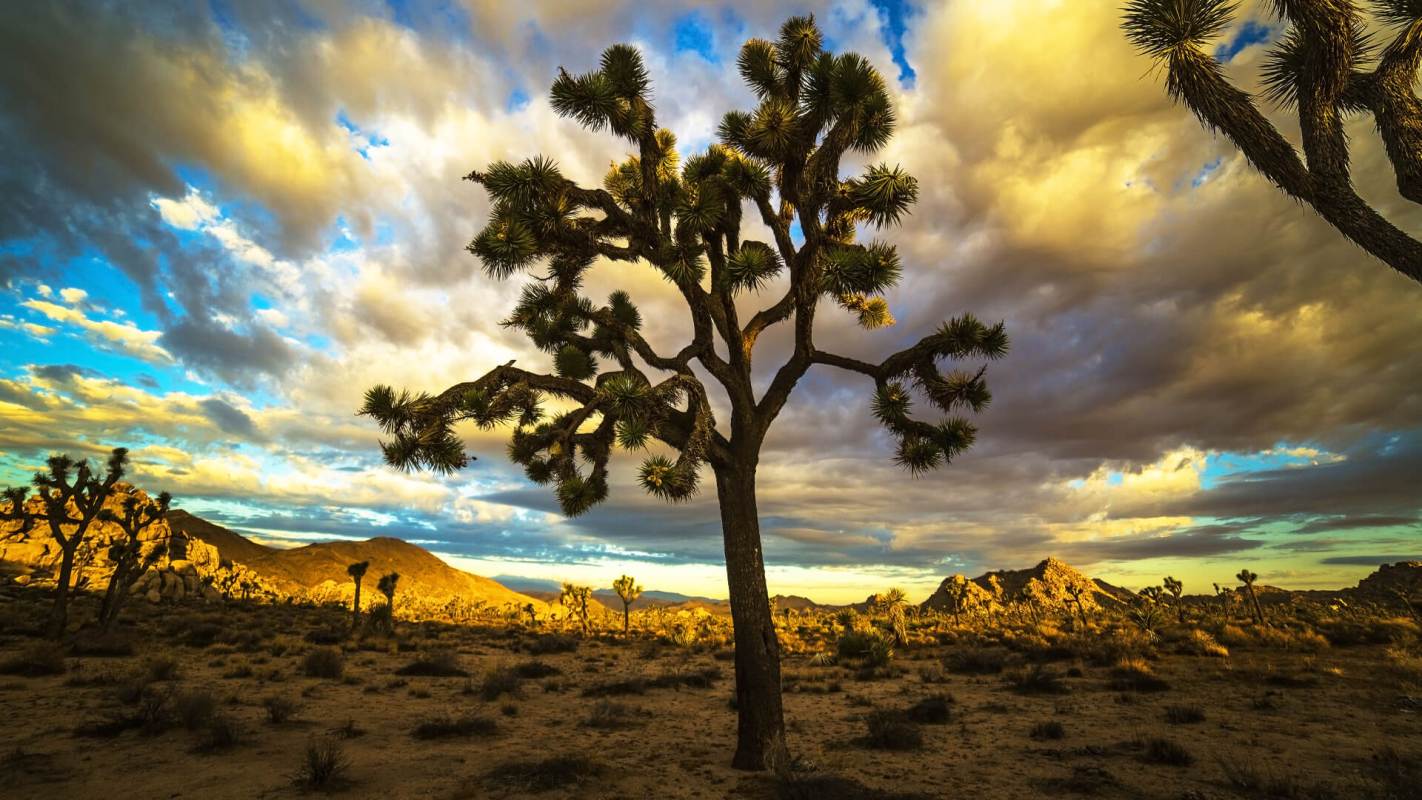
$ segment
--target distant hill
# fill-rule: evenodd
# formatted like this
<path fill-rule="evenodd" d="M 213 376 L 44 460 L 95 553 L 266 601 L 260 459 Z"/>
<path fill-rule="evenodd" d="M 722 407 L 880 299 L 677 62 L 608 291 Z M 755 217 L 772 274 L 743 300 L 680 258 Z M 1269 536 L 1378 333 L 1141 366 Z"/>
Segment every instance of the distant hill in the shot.
<path fill-rule="evenodd" d="M 703 607 L 710 608 L 726 604 L 726 613 L 730 613 L 726 601 L 700 596 L 690 596 L 673 592 L 646 589 L 630 607 L 635 610 L 658 606 L 673 607 Z M 500 575 L 491 578 L 509 589 L 526 594 L 550 603 L 556 603 L 561 592 L 561 582 L 557 580 L 506 575 Z M 601 605 L 620 612 L 622 608 L 621 600 L 612 588 L 594 589 L 593 596 Z"/>
<path fill-rule="evenodd" d="M 1015 570 L 1001 570 L 991 571 L 972 579 L 966 579 L 977 602 L 1014 602 L 1028 585 L 1035 581 L 1041 595 L 1048 602 L 1061 603 L 1070 598 L 1068 587 L 1086 587 L 1081 596 L 1088 607 L 1096 606 L 1115 607 L 1129 601 L 1135 593 L 1088 576 L 1057 558 L 1049 557 L 1030 568 Z M 954 604 L 952 587 L 956 581 L 960 587 L 965 580 L 962 576 L 953 576 L 944 580 L 940 586 L 921 606 L 925 608 L 942 609 L 952 608 Z"/>
<path fill-rule="evenodd" d="M 237 533 L 185 512 L 175 510 L 168 515 L 169 527 L 215 546 L 222 558 L 245 565 L 279 588 L 287 591 L 320 589 L 324 583 L 330 592 L 345 596 L 353 593 L 353 585 L 346 571 L 350 564 L 362 561 L 370 562 L 363 599 L 375 597 L 375 583 L 381 575 L 393 572 L 400 573 L 399 589 L 433 603 L 457 596 L 465 601 L 481 601 L 496 606 L 508 603 L 525 604 L 536 599 L 514 591 L 492 580 L 456 569 L 422 548 L 399 539 L 379 537 L 363 541 L 338 541 L 317 543 L 290 549 L 271 548 L 252 541 Z"/>

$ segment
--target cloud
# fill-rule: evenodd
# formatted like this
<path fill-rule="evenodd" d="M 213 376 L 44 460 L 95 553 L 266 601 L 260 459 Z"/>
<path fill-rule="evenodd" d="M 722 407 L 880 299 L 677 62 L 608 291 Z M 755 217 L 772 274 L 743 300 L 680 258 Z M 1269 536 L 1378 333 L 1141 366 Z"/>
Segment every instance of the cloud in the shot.
<path fill-rule="evenodd" d="M 114 350 L 154 364 L 168 364 L 173 362 L 173 355 L 158 343 L 165 336 L 159 331 L 142 330 L 131 322 L 116 322 L 111 320 L 97 319 L 76 308 L 60 305 L 44 300 L 26 300 L 19 305 L 43 315 L 53 321 L 72 325 L 85 331 L 93 342 L 101 348 Z M 74 294 L 70 290 L 64 290 L 67 299 Z"/>

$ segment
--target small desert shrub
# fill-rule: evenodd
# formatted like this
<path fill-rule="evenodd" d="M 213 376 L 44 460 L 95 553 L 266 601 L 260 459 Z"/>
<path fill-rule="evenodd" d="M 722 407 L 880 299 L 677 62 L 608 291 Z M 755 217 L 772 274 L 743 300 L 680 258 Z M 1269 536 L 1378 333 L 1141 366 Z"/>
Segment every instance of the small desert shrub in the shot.
<path fill-rule="evenodd" d="M 861 741 L 864 746 L 873 749 L 897 751 L 920 750 L 923 746 L 923 736 L 919 725 L 907 717 L 902 711 L 892 710 L 878 710 L 870 713 L 866 719 L 867 733 Z"/>
<path fill-rule="evenodd" d="M 343 739 L 353 739 L 365 735 L 366 731 L 355 724 L 354 719 L 348 719 L 344 724 L 331 731 L 332 735 L 336 736 Z"/>
<path fill-rule="evenodd" d="M 918 674 L 920 681 L 926 684 L 938 684 L 947 683 L 949 679 L 948 675 L 941 665 L 933 664 L 919 669 Z"/>
<path fill-rule="evenodd" d="M 223 632 L 223 626 L 215 622 L 194 622 L 178 638 L 181 643 L 194 648 L 206 648 L 215 643 Z"/>
<path fill-rule="evenodd" d="M 720 670 L 714 666 L 691 670 L 674 670 L 662 673 L 648 683 L 649 688 L 711 688 L 721 677 Z"/>
<path fill-rule="evenodd" d="M 175 680 L 179 674 L 178 665 L 175 659 L 169 656 L 157 656 L 147 660 L 144 669 L 148 682 L 165 681 Z"/>
<path fill-rule="evenodd" d="M 87 722 L 76 727 L 73 732 L 76 737 L 105 739 L 117 737 L 125 731 L 138 727 L 141 721 L 135 716 L 127 716 L 117 715 L 102 720 Z"/>
<path fill-rule="evenodd" d="M 579 645 L 579 640 L 571 636 L 560 634 L 548 634 L 534 638 L 524 643 L 524 649 L 531 654 L 538 655 L 569 653 L 576 651 Z"/>
<path fill-rule="evenodd" d="M 1182 745 L 1172 740 L 1160 737 L 1148 737 L 1138 741 L 1142 749 L 1141 759 L 1148 763 L 1182 767 L 1192 765 L 1195 760 L 1193 755 Z"/>
<path fill-rule="evenodd" d="M 92 629 L 79 632 L 71 644 L 70 651 L 72 655 L 90 657 L 126 657 L 134 654 L 134 646 L 132 638 L 129 634 L 115 631 L 107 633 Z"/>
<path fill-rule="evenodd" d="M 425 652 L 414 661 L 396 671 L 396 675 L 407 676 L 440 677 L 464 677 L 469 673 L 460 667 L 458 656 L 452 649 L 436 649 Z"/>
<path fill-rule="evenodd" d="M 623 704 L 604 699 L 594 705 L 588 717 L 583 724 L 587 727 L 603 730 L 613 730 L 626 728 L 637 723 L 638 712 L 631 707 Z"/>
<path fill-rule="evenodd" d="M 600 697 L 630 695 L 641 695 L 646 693 L 648 686 L 647 681 L 639 676 L 627 679 L 596 684 L 585 687 L 582 692 L 583 697 Z"/>
<path fill-rule="evenodd" d="M 309 651 L 302 660 L 302 671 L 308 677 L 330 679 L 339 679 L 343 676 L 344 664 L 344 656 L 339 649 L 332 647 L 322 647 Z"/>
<path fill-rule="evenodd" d="M 349 762 L 340 743 L 335 740 L 318 741 L 314 739 L 308 742 L 302 762 L 293 778 L 293 782 L 300 787 L 317 790 L 334 788 L 345 782 L 345 774 L 349 767 Z"/>
<path fill-rule="evenodd" d="M 241 742 L 241 731 L 235 720 L 225 714 L 218 713 L 211 716 L 203 727 L 198 741 L 195 748 L 198 752 L 208 753 L 224 751 L 233 748 Z"/>
<path fill-rule="evenodd" d="M 480 716 L 467 715 L 460 717 L 440 716 L 422 721 L 412 730 L 412 737 L 419 739 L 433 739 L 459 737 L 490 736 L 497 732 L 497 723 L 492 719 Z"/>
<path fill-rule="evenodd" d="M 166 730 L 170 725 L 172 717 L 174 692 L 172 688 L 149 687 L 143 690 L 139 699 L 135 723 L 148 735 L 156 735 Z"/>
<path fill-rule="evenodd" d="M 49 642 L 34 642 L 0 663 L 0 674 L 34 677 L 63 674 L 66 668 L 64 649 L 57 644 Z"/>
<path fill-rule="evenodd" d="M 947 695 L 939 694 L 922 699 L 904 711 L 905 716 L 911 721 L 922 724 L 947 724 L 951 719 L 953 698 Z"/>
<path fill-rule="evenodd" d="M 1039 664 L 1027 668 L 1019 669 L 1007 675 L 1007 683 L 1016 693 L 1028 695 L 1065 694 L 1070 692 L 1070 688 L 1065 682 L 1060 674 Z"/>
<path fill-rule="evenodd" d="M 242 663 L 234 666 L 222 673 L 222 678 L 227 679 L 243 679 L 252 677 L 255 673 L 249 663 Z"/>
<path fill-rule="evenodd" d="M 1198 629 L 1193 631 L 1180 642 L 1178 650 L 1183 654 L 1213 657 L 1228 657 L 1230 651 L 1218 642 L 1207 632 Z"/>
<path fill-rule="evenodd" d="M 1061 722 L 1053 720 L 1039 723 L 1033 726 L 1030 732 L 1030 738 L 1037 740 L 1059 740 L 1064 738 L 1065 734 L 1065 729 Z"/>
<path fill-rule="evenodd" d="M 1168 706 L 1165 710 L 1165 720 L 1171 724 L 1192 724 L 1204 722 L 1206 717 L 1204 710 L 1197 706 L 1177 706 Z"/>
<path fill-rule="evenodd" d="M 1422 653 L 1399 646 L 1387 648 L 1386 654 L 1388 665 L 1401 681 L 1411 683 L 1422 683 Z"/>
<path fill-rule="evenodd" d="M 504 666 L 490 667 L 484 672 L 479 687 L 479 696 L 486 701 L 492 701 L 504 695 L 517 696 L 521 690 L 522 679 L 515 670 Z"/>
<path fill-rule="evenodd" d="M 840 636 L 836 643 L 836 655 L 841 662 L 852 659 L 861 660 L 866 667 L 886 667 L 893 657 L 893 643 L 891 639 L 877 631 L 849 631 Z"/>
<path fill-rule="evenodd" d="M 283 724 L 293 719 L 300 709 L 299 704 L 291 698 L 283 695 L 273 695 L 264 699 L 262 704 L 267 714 L 268 721 L 273 724 Z"/>
<path fill-rule="evenodd" d="M 1225 624 L 1220 629 L 1216 637 L 1219 642 L 1230 647 L 1239 647 L 1251 644 L 1254 640 L 1241 628 L 1232 624 Z"/>
<path fill-rule="evenodd" d="M 1121 691 L 1155 692 L 1169 690 L 1169 683 L 1155 675 L 1148 662 L 1138 658 L 1120 660 L 1112 669 L 1110 688 Z"/>
<path fill-rule="evenodd" d="M 1337 794 L 1330 788 L 1323 784 L 1306 785 L 1287 775 L 1276 775 L 1263 771 L 1246 761 L 1223 760 L 1219 762 L 1229 786 L 1252 797 L 1266 798 L 1270 800 L 1336 800 Z"/>
<path fill-rule="evenodd" d="M 309 643 L 325 646 L 337 645 L 346 640 L 348 633 L 345 627 L 340 628 L 318 628 L 307 632 L 304 638 Z"/>
<path fill-rule="evenodd" d="M 535 793 L 580 786 L 603 774 L 605 767 L 582 756 L 555 756 L 539 760 L 523 760 L 507 762 L 496 767 L 485 776 L 491 784 L 516 791 Z"/>
<path fill-rule="evenodd" d="M 204 691 L 196 691 L 179 695 L 174 702 L 174 709 L 179 720 L 188 731 L 197 731 L 211 720 L 216 712 L 217 704 L 216 700 L 211 693 Z"/>
<path fill-rule="evenodd" d="M 962 674 L 984 675 L 1002 673 L 1006 662 L 1006 653 L 998 649 L 970 646 L 954 649 L 944 658 L 944 666 L 951 672 Z"/>
<path fill-rule="evenodd" d="M 538 660 L 531 660 L 518 664 L 513 668 L 518 677 L 526 679 L 538 679 L 563 674 L 559 668 Z"/>

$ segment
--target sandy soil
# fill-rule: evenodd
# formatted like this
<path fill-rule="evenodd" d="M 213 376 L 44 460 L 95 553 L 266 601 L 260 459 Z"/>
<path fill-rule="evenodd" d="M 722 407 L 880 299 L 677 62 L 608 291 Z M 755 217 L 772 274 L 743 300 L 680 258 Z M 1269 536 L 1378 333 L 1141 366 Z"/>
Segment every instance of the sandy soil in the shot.
<path fill-rule="evenodd" d="M 529 639 L 510 632 L 403 625 L 404 651 L 391 641 L 377 642 L 384 650 L 346 649 L 341 679 L 303 676 L 308 631 L 340 627 L 342 618 L 331 611 L 277 609 L 203 612 L 230 631 L 271 631 L 262 641 L 198 646 L 176 644 L 193 613 L 139 608 L 133 656 L 68 658 L 66 674 L 40 677 L 0 676 L 0 698 L 7 724 L 0 728 L 0 797 L 95 798 L 287 798 L 313 792 L 294 783 L 309 743 L 338 742 L 349 765 L 335 793 L 351 797 L 410 798 L 558 797 L 621 798 L 775 797 L 773 781 L 730 769 L 736 718 L 730 704 L 733 668 L 727 654 L 611 639 L 584 641 L 576 652 L 533 656 L 512 647 Z M 945 798 L 1011 798 L 1085 795 L 1115 798 L 1189 798 L 1270 797 L 1268 790 L 1240 790 L 1226 777 L 1229 766 L 1246 765 L 1262 778 L 1347 787 L 1376 770 L 1375 756 L 1389 746 L 1411 753 L 1422 749 L 1422 714 L 1386 665 L 1381 646 L 1335 648 L 1314 654 L 1238 649 L 1228 658 L 1165 655 L 1151 666 L 1170 688 L 1151 692 L 1113 689 L 1110 669 L 1069 660 L 1053 663 L 1070 692 L 1058 695 L 1020 695 L 999 675 L 939 675 L 934 668 L 948 648 L 914 647 L 897 657 L 898 677 L 858 681 L 846 667 L 811 666 L 803 656 L 786 659 L 786 707 L 792 749 L 802 768 L 847 776 L 877 790 Z M 135 713 L 135 703 L 118 700 L 119 688 L 163 657 L 176 661 L 176 678 L 152 683 L 153 692 L 209 693 L 241 734 L 238 745 L 214 752 L 200 752 L 203 730 L 190 731 L 174 717 L 159 731 L 125 730 L 109 736 L 79 735 L 82 728 Z M 860 743 L 871 710 L 901 708 L 942 692 L 953 697 L 948 723 L 923 725 L 924 748 L 907 753 L 868 749 Z M 487 777 L 501 763 L 566 755 L 584 756 L 602 769 L 581 783 L 535 793 Z M 722 676 L 708 687 L 646 688 L 645 693 L 603 698 L 583 694 L 614 681 L 714 671 Z M 521 682 L 515 694 L 484 701 L 480 695 L 484 672 L 537 659 L 562 673 Z M 411 734 L 419 724 L 444 715 L 473 715 L 495 721 L 493 734 L 423 740 Z M 470 677 L 399 677 L 395 672 L 431 648 L 451 648 Z M 1184 747 L 1189 765 L 1153 763 L 1141 740 L 1160 736 Z M 628 717 L 606 729 L 585 724 L 600 703 L 620 704 Z M 300 704 L 293 720 L 271 723 L 263 701 L 277 695 Z M 33 639 L 11 633 L 0 639 L 0 662 L 32 645 Z M 1203 722 L 1167 723 L 1170 706 L 1199 709 Z M 1065 736 L 1056 740 L 1032 738 L 1035 725 L 1059 721 Z"/>

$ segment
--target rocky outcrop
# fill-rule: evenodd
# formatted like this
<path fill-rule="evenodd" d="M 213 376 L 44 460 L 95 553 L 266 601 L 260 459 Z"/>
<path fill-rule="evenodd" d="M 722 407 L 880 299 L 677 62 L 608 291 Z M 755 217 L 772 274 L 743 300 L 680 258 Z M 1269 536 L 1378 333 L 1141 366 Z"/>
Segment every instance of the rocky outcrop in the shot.
<path fill-rule="evenodd" d="M 1383 564 L 1373 573 L 1362 580 L 1354 591 L 1357 595 L 1371 599 L 1386 600 L 1395 598 L 1401 593 L 1417 602 L 1422 599 L 1422 561 L 1404 561 L 1391 564 Z"/>
<path fill-rule="evenodd" d="M 141 554 L 152 565 L 134 584 L 132 592 L 153 602 L 212 601 L 238 597 L 276 599 L 281 593 L 251 568 L 222 558 L 216 547 L 172 529 L 166 521 L 160 519 L 142 533 Z M 41 523 L 21 536 L 19 522 L 0 523 L 0 563 L 14 584 L 52 585 L 59 568 L 61 553 Z M 111 545 L 127 537 L 118 524 L 95 519 L 76 555 L 74 582 L 76 589 L 105 589 L 114 568 L 107 555 Z M 120 482 L 106 502 L 105 507 L 119 513 L 127 499 L 150 500 L 142 489 Z M 39 500 L 31 498 L 31 506 L 39 510 Z M 160 554 L 155 558 L 147 558 L 156 551 Z"/>
<path fill-rule="evenodd" d="M 986 611 L 1021 603 L 1029 603 L 1044 609 L 1076 609 L 1078 601 L 1086 613 L 1104 607 L 1118 607 L 1123 605 L 1125 592 L 1090 578 L 1063 561 L 1049 557 L 1030 569 L 993 571 L 972 579 L 957 574 L 946 578 L 921 607 L 959 614 Z"/>

